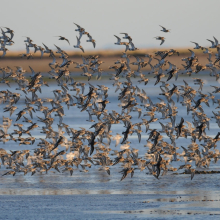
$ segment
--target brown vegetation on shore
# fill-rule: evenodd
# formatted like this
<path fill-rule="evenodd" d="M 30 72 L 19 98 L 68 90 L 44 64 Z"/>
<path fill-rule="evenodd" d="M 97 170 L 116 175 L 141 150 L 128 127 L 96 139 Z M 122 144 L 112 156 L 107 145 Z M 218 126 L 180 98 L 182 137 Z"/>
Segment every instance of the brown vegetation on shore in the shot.
<path fill-rule="evenodd" d="M 51 70 L 48 64 L 52 58 L 50 58 L 48 54 L 44 54 L 43 58 L 40 58 L 40 53 L 38 52 L 33 55 L 33 59 L 28 60 L 25 58 L 21 58 L 20 55 L 23 51 L 9 51 L 5 57 L 0 57 L 0 67 L 6 67 L 8 66 L 12 68 L 16 66 L 21 66 L 28 71 L 30 66 L 37 72 L 47 72 Z M 83 54 L 81 51 L 77 51 L 70 50 L 72 51 L 66 51 L 72 61 L 82 63 L 81 54 L 85 57 L 92 55 L 100 55 L 100 59 L 104 62 L 100 67 L 105 71 L 109 71 L 109 66 L 112 66 L 117 59 L 121 59 L 121 56 L 124 50 L 103 50 L 87 51 Z M 182 68 L 181 64 L 184 63 L 180 60 L 183 58 L 190 55 L 190 53 L 187 48 L 175 48 L 181 55 L 173 55 L 167 59 L 172 63 L 176 63 L 177 67 Z M 134 62 L 136 60 L 134 56 L 142 56 L 147 62 L 148 58 L 143 56 L 146 54 L 150 54 L 155 56 L 155 52 L 161 49 L 158 48 L 150 49 L 145 49 L 141 49 L 136 51 L 128 52 L 126 53 L 130 55 L 131 62 Z M 201 64 L 205 64 L 207 61 L 208 54 L 203 54 L 202 50 L 195 50 L 195 52 L 198 57 Z M 76 64 L 72 64 L 68 69 L 72 72 L 79 72 L 79 69 L 75 69 Z M 57 62 L 62 64 L 62 59 L 57 56 L 56 54 Z M 147 65 L 143 70 L 149 70 L 151 66 Z M 154 59 L 151 64 L 155 64 L 158 62 Z M 160 50 L 164 51 L 165 49 Z"/>

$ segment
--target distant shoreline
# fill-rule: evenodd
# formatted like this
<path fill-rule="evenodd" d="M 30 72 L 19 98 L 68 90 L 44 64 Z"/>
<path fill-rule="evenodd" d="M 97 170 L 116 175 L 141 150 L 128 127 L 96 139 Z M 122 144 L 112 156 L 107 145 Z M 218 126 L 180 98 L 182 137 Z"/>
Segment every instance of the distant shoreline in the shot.
<path fill-rule="evenodd" d="M 71 57 L 79 57 L 82 55 L 86 56 L 91 55 L 96 55 L 98 54 L 104 56 L 118 56 L 125 51 L 124 49 L 126 48 L 122 47 L 123 48 L 119 50 L 117 49 L 95 50 L 86 50 L 85 53 L 83 53 L 81 52 L 83 51 L 74 49 L 75 50 L 63 50 Z M 167 50 L 174 49 L 178 51 L 182 54 L 187 54 L 189 53 L 188 49 L 194 50 L 197 54 L 203 54 L 202 50 L 200 49 L 195 50 L 192 48 L 185 47 L 181 48 L 171 48 L 173 47 L 166 48 L 162 48 L 158 47 L 156 48 L 142 48 L 135 51 L 128 51 L 125 53 L 132 55 L 143 55 L 147 53 L 153 53 L 157 51 L 163 51 Z M 26 50 L 10 51 L 11 50 L 7 51 L 5 58 L 18 58 L 20 54 L 25 53 L 26 53 Z M 35 52 L 37 53 L 33 53 L 35 58 L 40 58 L 41 55 L 40 52 Z M 48 54 L 44 54 L 44 58 L 48 57 Z M 216 51 L 215 47 L 214 49 L 209 48 L 210 50 L 215 51 Z M 57 49 L 53 49 L 54 53 L 58 50 Z M 32 53 L 33 49 L 30 48 L 30 52 Z M 0 50 L 0 57 L 2 60 L 1 53 L 2 53 Z"/>
<path fill-rule="evenodd" d="M 37 72 L 49 72 L 51 69 L 48 64 L 53 60 L 48 54 L 44 54 L 44 55 L 41 59 L 39 54 L 41 53 L 37 52 L 33 54 L 33 58 L 27 60 L 26 58 L 22 58 L 18 55 L 25 51 L 8 51 L 5 57 L 0 57 L 0 67 L 5 68 L 8 66 L 13 69 L 15 69 L 15 66 L 21 66 L 30 73 L 29 65 Z M 99 55 L 101 60 L 105 62 L 99 67 L 104 71 L 109 71 L 114 72 L 111 70 L 109 70 L 109 67 L 115 65 L 114 63 L 119 59 L 125 59 L 120 57 L 125 50 L 102 50 L 98 51 L 86 51 L 85 53 L 72 51 L 66 51 L 69 57 L 67 58 L 75 62 L 82 63 L 82 59 L 81 56 L 88 57 L 91 55 Z M 176 54 L 166 58 L 171 62 L 176 64 L 178 68 L 183 68 L 181 64 L 184 64 L 184 62 L 180 60 L 185 57 L 191 55 L 187 48 L 174 48 L 181 54 L 178 56 Z M 129 51 L 127 53 L 130 57 L 130 62 L 135 62 L 136 60 L 134 56 L 138 56 L 142 57 L 146 61 L 148 61 L 148 58 L 143 56 L 146 54 L 152 54 L 155 58 L 155 52 L 159 50 L 164 51 L 164 49 L 157 48 L 153 49 L 149 49 L 141 49 L 133 52 Z M 202 50 L 193 50 L 198 57 L 200 63 L 205 65 L 207 62 L 208 55 L 203 53 Z M 81 72 L 81 69 L 75 68 L 76 64 L 71 64 L 68 69 L 72 72 Z M 61 64 L 62 60 L 54 49 L 54 53 L 57 59 L 57 62 Z M 150 66 L 148 65 L 142 69 L 144 70 L 150 70 Z M 216 49 L 212 49 L 213 51 L 212 55 L 214 61 L 214 54 L 216 53 Z M 158 62 L 153 59 L 152 64 L 154 65 Z M 137 66 L 133 66 L 133 70 L 137 70 Z M 1 56 L 1 51 L 0 54 Z M 168 69 L 168 64 L 167 67 Z"/>

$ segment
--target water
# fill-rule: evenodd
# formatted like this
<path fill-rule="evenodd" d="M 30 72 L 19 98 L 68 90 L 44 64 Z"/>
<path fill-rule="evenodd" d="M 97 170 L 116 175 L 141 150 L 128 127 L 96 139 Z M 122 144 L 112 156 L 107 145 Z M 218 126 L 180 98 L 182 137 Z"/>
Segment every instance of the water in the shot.
<path fill-rule="evenodd" d="M 124 218 L 145 218 L 147 215 L 157 217 L 166 216 L 170 218 L 180 215 L 185 216 L 191 214 L 199 218 L 203 215 L 220 214 L 219 205 L 219 174 L 196 174 L 192 182 L 190 179 L 190 174 L 182 175 L 180 170 L 178 176 L 171 173 L 160 177 L 159 180 L 149 174 L 148 169 L 142 172 L 136 170 L 133 178 L 127 177 L 122 181 L 120 181 L 122 174 L 118 172 L 123 169 L 118 165 L 110 167 L 111 172 L 110 176 L 104 171 L 100 171 L 98 167 L 92 166 L 87 173 L 79 172 L 79 169 L 75 168 L 72 177 L 68 172 L 59 174 L 56 170 L 52 169 L 46 174 L 37 173 L 31 177 L 31 172 L 24 176 L 23 173 L 18 173 L 14 176 L 1 176 L 8 171 L 3 165 L 0 170 L 0 209 L 1 211 L 16 207 L 15 213 L 21 218 L 24 216 L 31 218 L 36 211 L 40 209 L 41 204 L 50 208 L 43 210 L 38 217 L 44 219 L 50 212 L 50 217 L 57 218 L 61 216 L 65 219 L 68 216 L 74 215 L 79 217 L 82 213 L 85 218 L 93 218 L 98 219 L 98 215 L 104 215 L 110 219 L 113 217 Z M 71 127 L 78 130 L 82 127 L 88 130 L 95 131 L 89 128 L 95 123 L 86 121 L 89 117 L 86 111 L 82 112 L 75 106 L 69 109 L 63 104 L 65 115 L 63 121 Z M 121 113 L 121 108 L 118 107 L 118 98 L 119 90 L 116 94 L 111 80 L 103 80 L 101 81 L 91 81 L 92 85 L 104 85 L 109 87 L 108 95 L 108 99 L 111 103 L 106 105 L 109 113 L 113 110 Z M 30 146 L 24 145 L 19 146 L 16 142 L 10 141 L 4 144 L 0 141 L 0 147 L 8 151 L 30 149 L 32 154 L 41 138 L 45 138 L 45 134 L 40 133 L 39 128 L 31 131 L 32 136 L 37 138 L 35 144 Z M 161 92 L 159 85 L 154 86 L 155 79 L 150 77 L 150 81 L 146 86 L 138 83 L 135 78 L 134 85 L 138 85 L 139 89 L 144 89 L 153 102 L 158 102 L 158 97 L 165 99 L 165 97 L 159 95 Z M 148 138 L 148 133 L 142 132 L 142 138 L 140 144 L 135 133 L 127 139 L 131 142 L 131 147 L 139 148 L 139 157 L 143 157 L 149 148 L 144 147 Z M 186 108 L 176 101 L 176 97 L 172 98 L 176 103 L 178 113 L 176 119 L 177 125 L 180 121 L 181 117 L 186 121 L 192 122 L 191 114 L 186 115 Z M 205 83 L 202 92 L 206 94 L 215 90 L 209 85 L 219 86 L 219 82 L 209 76 L 202 76 Z M 40 98 L 53 98 L 53 90 L 57 89 L 56 84 L 50 83 L 50 87 L 42 87 L 42 94 L 38 93 Z M 175 81 L 172 79 L 169 81 L 171 89 L 174 82 L 176 86 L 183 85 L 183 79 L 187 81 L 192 88 L 199 89 L 199 85 L 194 85 L 191 77 L 182 77 Z M 220 129 L 213 118 L 210 120 L 210 130 L 206 129 L 206 135 L 214 137 Z M 160 119 L 156 122 L 150 124 L 150 129 L 162 130 L 159 121 L 164 123 L 169 122 L 169 119 L 163 120 L 161 114 L 156 113 L 155 117 Z M 210 99 L 210 108 L 202 103 L 203 110 L 210 119 L 213 115 L 212 111 L 217 112 L 217 103 L 213 106 Z M 12 115 L 14 125 L 16 118 L 16 114 L 25 107 L 24 99 L 26 95 L 21 92 L 21 98 L 17 104 L 18 109 Z M 112 135 L 121 134 L 126 129 L 122 123 L 111 126 Z M 187 147 L 191 142 L 189 136 L 187 139 L 183 138 L 177 139 L 176 143 L 179 148 L 178 153 L 182 152 L 181 146 Z M 141 122 L 141 118 L 150 119 L 149 115 L 143 117 L 144 109 L 140 119 L 137 112 L 131 112 L 132 119 L 132 123 Z M 219 170 L 219 162 L 215 163 L 211 162 L 209 168 L 200 170 Z M 45 125 L 37 120 L 36 115 L 44 118 L 43 112 L 37 112 L 32 122 L 37 122 L 40 127 Z M 19 92 L 15 88 L 16 84 L 11 84 L 12 88 L 8 88 L 3 84 L 0 89 Z M 54 118 L 53 129 L 58 132 L 57 124 L 60 120 L 52 114 Z M 178 167 L 184 163 L 183 160 L 171 163 L 174 167 Z M 115 141 L 112 141 L 110 147 L 114 150 L 120 150 L 120 145 L 115 148 Z M 80 209 L 74 209 L 71 215 L 68 211 L 70 204 Z M 56 206 L 62 206 L 63 214 L 59 216 Z M 32 214 L 25 212 L 18 211 L 26 208 L 33 210 Z M 1 111 L 0 116 L 9 117 L 9 113 Z M 12 125 L 7 132 L 10 133 L 17 128 Z M 94 201 L 94 208 L 90 210 L 84 207 L 85 203 L 90 209 Z M 89 88 L 87 83 L 84 95 L 88 93 Z M 168 137 L 164 134 L 164 141 L 170 142 Z M 220 94 L 214 94 L 217 100 L 220 98 Z M 24 122 L 24 130 L 30 125 Z M 43 104 L 51 108 L 52 104 Z M 4 213 L 3 217 L 11 217 Z M 21 118 L 17 123 L 23 123 Z M 93 115 L 93 120 L 98 121 Z M 7 104 L 1 104 L 2 108 Z M 215 149 L 219 149 L 219 143 Z M 65 148 L 59 147 L 59 151 Z M 70 140 L 67 134 L 64 135 Z M 57 197 L 50 197 L 55 194 Z M 31 208 L 31 205 L 38 204 Z M 70 94 L 75 94 L 75 92 L 70 92 Z M 198 96 L 194 99 L 199 100 Z M 22 201 L 23 207 L 19 201 Z M 27 97 L 31 97 L 29 93 Z"/>

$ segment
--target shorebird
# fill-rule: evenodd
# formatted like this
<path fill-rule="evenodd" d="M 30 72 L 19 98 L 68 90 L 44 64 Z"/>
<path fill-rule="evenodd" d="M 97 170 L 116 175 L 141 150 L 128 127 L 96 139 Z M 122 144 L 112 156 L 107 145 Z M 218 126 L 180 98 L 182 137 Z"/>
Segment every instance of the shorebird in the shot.
<path fill-rule="evenodd" d="M 96 44 L 96 42 L 89 33 L 87 35 L 89 39 L 88 41 L 87 39 L 87 42 L 91 42 L 92 43 L 94 48 L 95 48 Z"/>
<path fill-rule="evenodd" d="M 122 38 L 124 39 L 128 39 L 130 44 L 132 42 L 132 38 L 126 33 L 120 33 L 126 35 Z"/>
<path fill-rule="evenodd" d="M 57 40 L 63 40 L 67 41 L 70 46 L 69 40 L 66 38 L 62 36 L 55 36 L 60 38 Z"/>
<path fill-rule="evenodd" d="M 121 181 L 125 178 L 126 178 L 129 173 L 131 173 L 131 179 L 133 177 L 134 173 L 134 168 L 126 168 L 124 169 L 120 172 L 124 174 L 123 175 L 121 179 Z"/>
<path fill-rule="evenodd" d="M 122 45 L 121 38 L 117 37 L 119 36 L 113 35 L 117 38 L 117 42 L 114 44 L 118 45 Z"/>
<path fill-rule="evenodd" d="M 158 36 L 154 38 L 156 38 L 156 40 L 161 40 L 160 46 L 161 45 L 165 42 L 165 37 Z"/>
<path fill-rule="evenodd" d="M 81 39 L 82 35 L 88 34 L 88 32 L 86 32 L 84 28 L 82 28 L 79 24 L 78 26 L 75 22 L 74 24 L 79 28 L 74 30 L 77 31 L 79 31 L 79 41 Z"/>
<path fill-rule="evenodd" d="M 27 57 L 27 59 L 33 58 L 32 53 L 30 53 L 30 50 L 28 45 L 26 43 L 26 54 L 20 54 L 22 58 L 23 57 Z"/>
<path fill-rule="evenodd" d="M 44 45 L 45 49 L 44 48 L 44 53 L 49 53 L 50 55 L 53 51 L 47 47 L 43 42 L 42 44 Z"/>
<path fill-rule="evenodd" d="M 128 50 L 133 51 L 135 51 L 139 49 L 135 47 L 133 43 L 133 42 L 128 43 L 132 46 L 129 48 L 128 49 Z"/>
<path fill-rule="evenodd" d="M 10 36 L 10 40 L 12 40 L 14 36 L 14 31 L 7 27 L 3 27 L 7 29 L 8 30 L 3 33 L 10 33 L 11 37 Z"/>
<path fill-rule="evenodd" d="M 193 43 L 197 46 L 193 49 L 203 49 L 203 47 L 201 47 L 198 43 L 190 41 L 192 42 L 190 43 Z"/>
<path fill-rule="evenodd" d="M 80 44 L 80 40 L 76 35 L 77 41 L 77 45 L 74 45 L 74 48 L 78 48 L 82 50 L 83 54 L 84 53 L 84 49 L 83 48 Z"/>

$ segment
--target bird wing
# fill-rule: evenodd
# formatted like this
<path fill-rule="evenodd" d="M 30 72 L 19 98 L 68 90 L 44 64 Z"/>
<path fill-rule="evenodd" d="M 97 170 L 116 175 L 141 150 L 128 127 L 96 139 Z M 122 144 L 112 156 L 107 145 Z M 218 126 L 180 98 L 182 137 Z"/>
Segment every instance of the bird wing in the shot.
<path fill-rule="evenodd" d="M 213 35 L 213 37 L 215 41 L 215 45 L 217 46 L 218 45 L 218 41 Z"/>
<path fill-rule="evenodd" d="M 77 25 L 79 24 L 74 23 L 80 30 L 81 26 Z"/>
<path fill-rule="evenodd" d="M 65 39 L 69 44 L 70 46 L 70 44 L 69 40 L 65 38 Z"/>
<path fill-rule="evenodd" d="M 80 48 L 83 52 L 84 54 L 84 50 L 82 46 Z"/>
<path fill-rule="evenodd" d="M 158 25 L 164 29 L 162 30 L 166 30 L 166 28 L 160 25 Z"/>
<path fill-rule="evenodd" d="M 6 50 L 5 49 L 2 56 L 3 58 L 6 54 Z"/>
<path fill-rule="evenodd" d="M 30 51 L 28 45 L 26 43 L 26 52 L 28 55 Z"/>
<path fill-rule="evenodd" d="M 54 44 L 54 45 L 58 50 L 62 51 L 61 48 Z"/>
<path fill-rule="evenodd" d="M 195 57 L 195 53 L 191 50 L 189 48 L 189 50 L 191 53 L 191 57 Z"/>
<path fill-rule="evenodd" d="M 195 42 L 190 41 L 195 44 L 197 45 L 195 46 L 199 46 L 199 44 Z"/>
<path fill-rule="evenodd" d="M 46 50 L 50 50 L 49 49 L 44 43 L 42 43 L 46 49 Z"/>
<path fill-rule="evenodd" d="M 92 41 L 92 36 L 88 33 L 87 35 L 90 41 L 91 39 Z"/>
<path fill-rule="evenodd" d="M 160 45 L 161 45 L 166 41 L 164 39 L 162 40 Z"/>
<path fill-rule="evenodd" d="M 118 42 L 119 44 L 121 42 L 121 38 L 117 37 L 119 36 L 113 35 L 117 38 Z"/>
<path fill-rule="evenodd" d="M 207 39 L 208 41 L 212 43 L 212 46 L 215 45 L 214 41 Z"/>
<path fill-rule="evenodd" d="M 119 33 L 121 34 L 125 34 L 125 37 L 128 37 L 128 34 L 126 33 Z"/>
<path fill-rule="evenodd" d="M 31 66 L 29 66 L 30 69 L 32 73 L 32 76 L 30 77 L 32 77 L 36 74 L 34 70 L 33 70 Z"/>
<path fill-rule="evenodd" d="M 80 40 L 76 35 L 77 41 L 77 46 L 81 45 L 80 44 Z"/>

